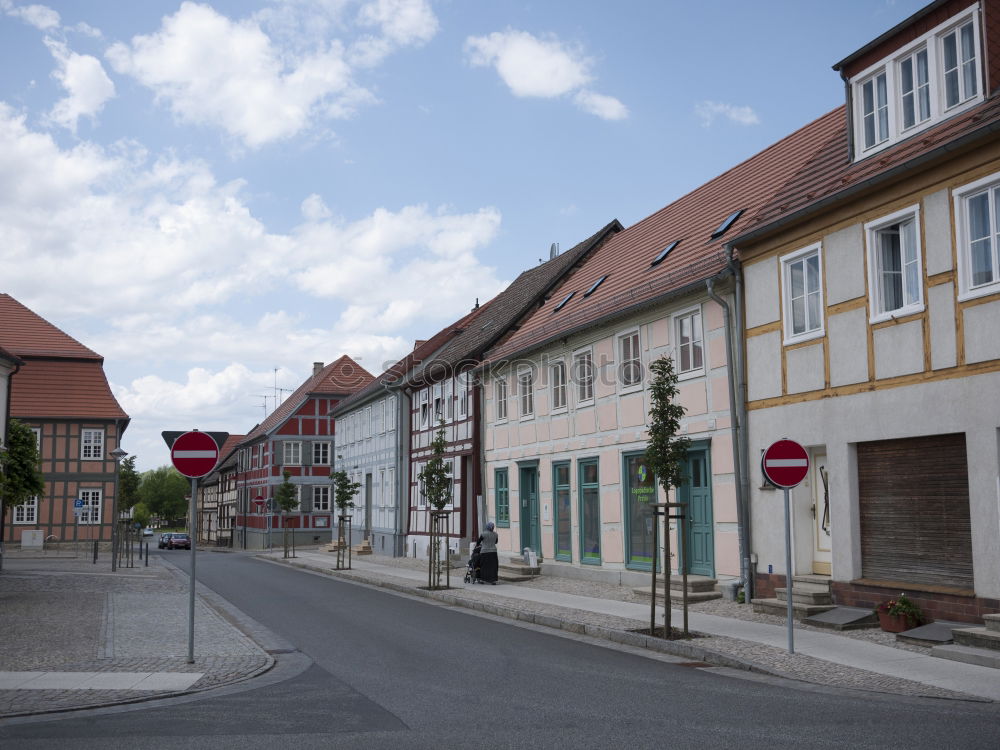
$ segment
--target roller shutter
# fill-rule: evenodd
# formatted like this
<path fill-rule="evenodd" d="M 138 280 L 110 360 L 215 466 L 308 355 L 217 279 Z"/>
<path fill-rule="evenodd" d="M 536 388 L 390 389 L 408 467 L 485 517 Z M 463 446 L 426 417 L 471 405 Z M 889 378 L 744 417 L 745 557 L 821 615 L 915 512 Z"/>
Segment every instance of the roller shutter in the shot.
<path fill-rule="evenodd" d="M 973 573 L 967 464 L 964 433 L 895 440 L 861 443 L 857 447 L 861 533 L 862 572 L 865 579 L 872 579 L 973 589 Z"/>

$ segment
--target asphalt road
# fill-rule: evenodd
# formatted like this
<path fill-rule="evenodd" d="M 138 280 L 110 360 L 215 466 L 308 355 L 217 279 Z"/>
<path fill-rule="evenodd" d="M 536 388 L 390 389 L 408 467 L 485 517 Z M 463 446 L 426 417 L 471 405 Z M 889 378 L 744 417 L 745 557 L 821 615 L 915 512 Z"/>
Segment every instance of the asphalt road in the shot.
<path fill-rule="evenodd" d="M 148 748 L 180 745 L 195 748 L 474 748 L 845 748 L 1000 748 L 1000 709 L 993 705 L 839 691 L 677 664 L 666 658 L 512 623 L 295 570 L 238 555 L 204 554 L 198 558 L 198 579 L 296 647 L 298 652 L 278 655 L 279 666 L 269 675 L 220 693 L 45 722 L 0 724 L 0 748 Z M 177 566 L 187 566 L 188 554 L 166 553 Z"/>

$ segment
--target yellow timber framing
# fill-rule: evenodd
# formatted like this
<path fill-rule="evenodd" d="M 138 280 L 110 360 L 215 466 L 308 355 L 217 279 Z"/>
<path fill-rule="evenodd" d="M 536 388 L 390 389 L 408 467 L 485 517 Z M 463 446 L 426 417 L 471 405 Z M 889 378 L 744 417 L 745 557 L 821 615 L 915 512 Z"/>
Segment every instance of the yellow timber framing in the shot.
<path fill-rule="evenodd" d="M 868 381 L 835 387 L 830 387 L 829 317 L 862 308 L 870 320 L 867 232 L 862 232 L 865 295 L 829 305 L 826 285 L 827 265 L 824 258 L 822 284 L 824 307 L 824 337 L 781 346 L 781 396 L 748 401 L 747 408 L 752 410 L 1000 371 L 1000 359 L 968 365 L 965 360 L 964 312 L 967 308 L 1000 300 L 1000 293 L 960 302 L 958 298 L 958 258 L 956 218 L 954 212 L 953 190 L 1000 171 L 1000 140 L 959 155 L 917 174 L 908 174 L 866 196 L 848 201 L 762 240 L 737 248 L 744 266 L 766 263 L 778 264 L 774 271 L 778 276 L 778 319 L 747 329 L 742 344 L 746 358 L 746 339 L 777 331 L 783 335 L 784 304 L 782 271 L 778 258 L 810 245 L 823 242 L 824 238 L 843 229 L 864 224 L 915 204 L 922 207 L 927 196 L 947 190 L 951 244 L 951 269 L 928 277 L 926 270 L 926 221 L 923 210 L 919 224 L 922 253 L 921 281 L 923 288 L 924 309 L 919 313 L 866 325 Z M 878 380 L 875 376 L 874 330 L 917 320 L 921 320 L 925 367 L 922 372 Z M 953 289 L 956 354 L 956 366 L 932 370 L 928 289 L 950 283 Z M 787 388 L 787 351 L 822 344 L 824 356 L 824 389 L 789 395 Z"/>

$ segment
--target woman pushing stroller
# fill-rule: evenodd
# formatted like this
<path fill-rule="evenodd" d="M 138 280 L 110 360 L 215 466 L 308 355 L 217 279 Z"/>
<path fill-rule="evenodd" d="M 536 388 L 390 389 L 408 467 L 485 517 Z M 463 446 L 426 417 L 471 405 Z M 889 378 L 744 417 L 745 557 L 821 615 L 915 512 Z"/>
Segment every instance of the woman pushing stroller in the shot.
<path fill-rule="evenodd" d="M 496 585 L 498 578 L 498 559 L 497 548 L 498 536 L 493 522 L 488 522 L 484 530 L 477 540 L 477 545 L 480 550 L 478 563 L 479 567 L 479 580 L 483 583 Z"/>

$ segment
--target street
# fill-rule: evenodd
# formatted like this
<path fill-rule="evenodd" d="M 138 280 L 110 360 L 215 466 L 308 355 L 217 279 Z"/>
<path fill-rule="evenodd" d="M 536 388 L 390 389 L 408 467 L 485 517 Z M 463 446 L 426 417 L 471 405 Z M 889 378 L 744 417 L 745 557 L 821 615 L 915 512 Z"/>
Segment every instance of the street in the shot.
<path fill-rule="evenodd" d="M 746 747 L 996 748 L 1000 742 L 1000 716 L 995 705 L 842 691 L 672 662 L 668 659 L 516 624 L 272 564 L 238 554 L 198 554 L 198 579 L 298 650 L 275 655 L 279 665 L 267 675 L 216 692 L 53 719 L 0 721 L 0 747 L 147 748 L 176 744 L 200 748 L 272 748 L 285 741 L 297 747 L 581 747 Z M 158 552 L 181 569 L 189 563 L 187 552 Z"/>

